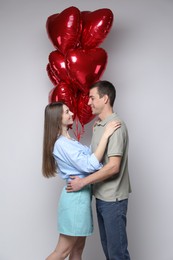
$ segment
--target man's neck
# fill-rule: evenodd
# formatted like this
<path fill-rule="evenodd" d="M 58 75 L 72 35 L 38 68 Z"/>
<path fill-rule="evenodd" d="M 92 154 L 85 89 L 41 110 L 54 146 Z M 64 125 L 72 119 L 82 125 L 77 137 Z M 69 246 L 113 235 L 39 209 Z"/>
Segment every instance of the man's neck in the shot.
<path fill-rule="evenodd" d="M 112 108 L 107 110 L 101 111 L 103 112 L 98 115 L 98 116 L 101 121 L 102 121 L 108 117 L 109 116 L 113 114 L 114 112 Z"/>

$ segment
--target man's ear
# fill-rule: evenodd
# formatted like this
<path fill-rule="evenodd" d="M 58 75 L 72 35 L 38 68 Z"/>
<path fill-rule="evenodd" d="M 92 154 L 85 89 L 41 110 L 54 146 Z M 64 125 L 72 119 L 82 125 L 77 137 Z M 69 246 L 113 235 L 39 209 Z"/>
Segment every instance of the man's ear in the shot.
<path fill-rule="evenodd" d="M 105 94 L 103 97 L 104 98 L 104 102 L 105 104 L 108 103 L 109 100 L 108 95 Z"/>

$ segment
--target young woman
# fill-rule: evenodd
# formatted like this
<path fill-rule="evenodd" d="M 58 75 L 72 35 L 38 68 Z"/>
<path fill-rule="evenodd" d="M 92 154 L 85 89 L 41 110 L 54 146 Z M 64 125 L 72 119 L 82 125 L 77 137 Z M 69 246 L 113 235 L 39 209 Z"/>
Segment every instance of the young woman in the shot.
<path fill-rule="evenodd" d="M 43 150 L 43 175 L 48 178 L 55 176 L 57 172 L 67 183 L 72 175 L 81 177 L 81 178 L 101 168 L 102 167 L 101 160 L 105 151 L 108 139 L 113 132 L 120 127 L 120 123 L 116 121 L 112 121 L 107 127 L 100 140 L 97 150 L 92 154 L 90 148 L 71 138 L 68 131 L 69 126 L 73 124 L 73 114 L 65 104 L 61 102 L 55 102 L 46 106 L 45 111 L 44 131 Z M 91 206 L 91 194 L 90 185 L 80 191 L 71 193 L 67 193 L 65 187 L 63 188 L 59 202 L 58 211 L 58 226 L 59 238 L 58 243 L 55 249 L 45 260 L 62 260 L 69 256 L 69 260 L 81 260 L 82 254 L 84 248 L 86 237 L 92 234 L 93 230 L 93 224 Z"/>

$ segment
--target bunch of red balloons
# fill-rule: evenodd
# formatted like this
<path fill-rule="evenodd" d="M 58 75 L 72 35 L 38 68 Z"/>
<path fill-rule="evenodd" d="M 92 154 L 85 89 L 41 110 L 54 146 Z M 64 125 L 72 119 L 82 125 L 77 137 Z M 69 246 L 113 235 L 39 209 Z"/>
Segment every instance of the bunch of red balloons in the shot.
<path fill-rule="evenodd" d="M 50 40 L 56 49 L 49 54 L 49 62 L 47 66 L 47 72 L 50 79 L 54 86 L 54 87 L 49 94 L 49 102 L 64 101 L 74 114 L 74 118 L 77 118 L 81 124 L 83 126 L 92 120 L 94 117 L 88 104 L 89 94 L 89 87 L 101 77 L 106 67 L 107 61 L 107 54 L 104 49 L 98 47 L 106 37 L 110 30 L 113 22 L 113 14 L 111 10 L 106 8 L 93 11 L 80 11 L 77 7 L 71 6 L 60 13 L 54 14 L 48 17 L 46 24 L 47 32 Z"/>

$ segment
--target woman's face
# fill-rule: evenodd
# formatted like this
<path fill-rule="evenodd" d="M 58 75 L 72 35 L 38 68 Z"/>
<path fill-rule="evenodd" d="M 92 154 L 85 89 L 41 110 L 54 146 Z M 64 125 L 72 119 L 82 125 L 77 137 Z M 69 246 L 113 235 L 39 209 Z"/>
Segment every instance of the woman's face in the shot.
<path fill-rule="evenodd" d="M 63 109 L 62 120 L 62 126 L 66 126 L 74 124 L 73 123 L 73 114 L 66 105 L 63 105 Z"/>

